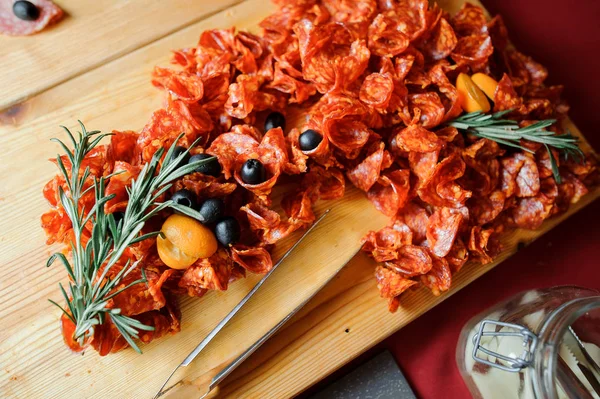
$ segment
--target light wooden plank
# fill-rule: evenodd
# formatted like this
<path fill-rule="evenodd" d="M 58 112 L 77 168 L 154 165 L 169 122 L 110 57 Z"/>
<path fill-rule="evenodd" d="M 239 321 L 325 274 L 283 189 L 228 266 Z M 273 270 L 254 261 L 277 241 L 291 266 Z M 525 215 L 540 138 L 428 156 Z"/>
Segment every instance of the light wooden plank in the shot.
<path fill-rule="evenodd" d="M 136 49 L 242 1 L 243 0 L 146 0 L 142 1 L 106 0 L 58 0 L 56 1 L 68 14 L 60 23 L 33 36 L 17 37 L 0 35 L 0 111 L 38 93 L 131 52 Z"/>

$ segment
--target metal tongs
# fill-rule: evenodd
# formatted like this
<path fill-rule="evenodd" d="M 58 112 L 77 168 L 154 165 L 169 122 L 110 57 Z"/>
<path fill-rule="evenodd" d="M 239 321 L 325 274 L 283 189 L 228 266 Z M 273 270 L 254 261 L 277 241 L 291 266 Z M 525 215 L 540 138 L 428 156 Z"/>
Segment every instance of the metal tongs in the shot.
<path fill-rule="evenodd" d="M 329 213 L 330 209 L 326 210 L 287 252 L 282 257 L 272 268 L 225 317 L 172 372 L 156 394 L 153 399 L 158 398 L 182 382 L 181 380 L 174 382 L 171 386 L 166 386 L 180 368 L 188 367 L 198 355 L 239 311 L 258 290 L 270 276 L 304 239 L 322 220 Z M 220 371 L 211 381 L 207 392 L 201 398 L 205 397 L 224 379 L 232 372 L 270 337 L 282 327 L 297 311 L 301 309 L 306 301 L 291 312 L 263 336 L 239 356 Z"/>
<path fill-rule="evenodd" d="M 600 367 L 591 356 L 570 325 L 564 334 L 562 343 L 565 345 L 576 364 L 579 370 L 595 394 L 600 395 Z M 588 389 L 582 383 L 581 385 L 587 391 Z M 578 395 L 575 397 L 582 397 L 582 395 Z M 580 380 L 581 383 L 585 382 Z"/>

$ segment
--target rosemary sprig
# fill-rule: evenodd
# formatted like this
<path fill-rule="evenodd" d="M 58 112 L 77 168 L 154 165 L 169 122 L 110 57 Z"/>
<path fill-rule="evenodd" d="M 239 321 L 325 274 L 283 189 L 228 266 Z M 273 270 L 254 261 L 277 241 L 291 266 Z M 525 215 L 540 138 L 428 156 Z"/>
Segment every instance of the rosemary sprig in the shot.
<path fill-rule="evenodd" d="M 89 166 L 82 170 L 82 165 L 85 158 L 107 134 L 96 131 L 88 132 L 80 120 L 81 131 L 76 139 L 68 129 L 63 126 L 73 146 L 72 152 L 59 138 L 51 140 L 60 144 L 70 162 L 70 172 L 61 157 L 57 155 L 57 165 L 66 182 L 67 192 L 59 187 L 60 201 L 73 226 L 74 239 L 71 243 L 71 261 L 63 253 L 55 253 L 47 260 L 47 267 L 58 259 L 63 263 L 70 278 L 67 290 L 59 284 L 66 308 L 51 300 L 49 301 L 59 307 L 76 326 L 74 336 L 81 346 L 94 332 L 94 326 L 102 324 L 108 314 L 115 326 L 132 348 L 141 353 L 134 340 L 138 338 L 138 330 L 151 331 L 153 327 L 145 325 L 133 318 L 121 314 L 121 310 L 117 308 L 107 308 L 108 301 L 123 291 L 134 285 L 147 282 L 143 268 L 141 277 L 121 289 L 116 289 L 127 275 L 137 267 L 137 262 L 128 262 L 115 274 L 110 271 L 117 265 L 126 248 L 136 243 L 161 233 L 140 234 L 146 221 L 167 207 L 180 208 L 171 201 L 157 203 L 158 198 L 171 187 L 171 182 L 191 172 L 199 166 L 215 159 L 210 158 L 181 166 L 189 150 L 174 157 L 174 150 L 183 133 L 173 143 L 160 164 L 164 152 L 161 148 L 156 152 L 150 162 L 144 165 L 139 174 L 128 189 L 129 199 L 123 218 L 117 224 L 113 215 L 104 213 L 104 204 L 115 196 L 105 194 L 106 182 L 115 174 L 92 179 L 93 184 L 89 185 L 91 173 Z M 82 197 L 93 189 L 95 195 L 95 205 L 87 211 L 81 203 Z M 85 245 L 82 240 L 85 226 L 91 222 L 91 237 Z M 202 220 L 198 212 L 189 211 L 188 215 Z"/>
<path fill-rule="evenodd" d="M 554 178 L 557 183 L 561 183 L 561 178 L 556 160 L 551 150 L 553 148 L 564 154 L 565 159 L 570 156 L 580 160 L 584 159 L 584 155 L 578 144 L 579 138 L 569 133 L 558 135 L 545 129 L 557 121 L 553 119 L 539 121 L 528 126 L 520 128 L 517 121 L 501 118 L 513 110 L 506 110 L 490 114 L 485 114 L 480 111 L 466 114 L 458 117 L 447 124 L 478 137 L 484 138 L 531 153 L 535 152 L 521 144 L 520 140 L 526 140 L 543 144 L 548 152 Z"/>

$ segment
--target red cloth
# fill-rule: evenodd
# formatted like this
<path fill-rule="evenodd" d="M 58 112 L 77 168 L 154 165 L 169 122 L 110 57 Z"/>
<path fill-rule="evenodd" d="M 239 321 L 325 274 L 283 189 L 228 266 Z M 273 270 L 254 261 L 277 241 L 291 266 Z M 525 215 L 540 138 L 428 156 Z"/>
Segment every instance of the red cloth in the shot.
<path fill-rule="evenodd" d="M 600 278 L 597 246 L 600 242 L 600 200 L 570 218 L 541 238 L 418 319 L 386 340 L 382 345 L 392 352 L 409 383 L 420 399 L 440 398 L 443 392 L 444 399 L 469 398 L 469 393 L 456 366 L 455 351 L 461 329 L 468 320 L 505 298 L 524 290 L 561 285 L 571 284 L 600 290 Z"/>
<path fill-rule="evenodd" d="M 523 290 L 560 285 L 573 284 L 600 290 L 599 254 L 600 232 L 600 201 L 597 201 L 563 223 L 528 247 L 389 338 L 381 345 L 391 351 L 418 397 L 425 399 L 442 397 L 449 399 L 471 397 L 456 367 L 455 350 L 460 331 L 469 319 L 501 300 Z M 511 39 L 518 49 L 530 55 L 549 69 L 551 83 L 560 83 L 566 86 L 565 96 L 571 107 L 570 115 L 595 149 L 600 151 L 600 137 L 597 133 L 600 123 L 600 36 L 597 31 L 600 15 L 600 3 L 596 0 L 581 0 L 576 2 L 539 0 L 482 0 L 492 15 L 501 14 L 507 24 Z"/>

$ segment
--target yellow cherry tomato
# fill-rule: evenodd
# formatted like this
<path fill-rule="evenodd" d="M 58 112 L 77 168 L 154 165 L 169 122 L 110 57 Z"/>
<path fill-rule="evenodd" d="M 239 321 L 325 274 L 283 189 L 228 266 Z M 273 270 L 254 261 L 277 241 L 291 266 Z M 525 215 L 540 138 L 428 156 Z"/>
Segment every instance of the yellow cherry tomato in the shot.
<path fill-rule="evenodd" d="M 200 258 L 206 258 L 212 256 L 217 250 L 217 241 L 212 231 L 193 218 L 177 214 L 173 214 L 164 223 L 161 230 L 165 238 L 157 237 L 157 249 L 159 256 L 164 263 L 168 266 L 175 269 L 185 269 L 191 265 Z"/>
<path fill-rule="evenodd" d="M 462 108 L 469 113 L 478 111 L 487 112 L 490 110 L 490 105 L 488 100 L 485 95 L 477 86 L 467 74 L 460 73 L 457 79 L 456 86 L 459 96 L 459 98 Z"/>
<path fill-rule="evenodd" d="M 487 75 L 482 73 L 477 73 L 471 76 L 472 81 L 482 90 L 489 99 L 494 100 L 495 93 L 497 88 L 498 84 L 494 79 Z"/>
<path fill-rule="evenodd" d="M 196 257 L 190 256 L 181 251 L 170 241 L 159 236 L 157 238 L 157 251 L 162 261 L 168 266 L 174 269 L 184 269 L 192 265 L 198 258 Z"/>

